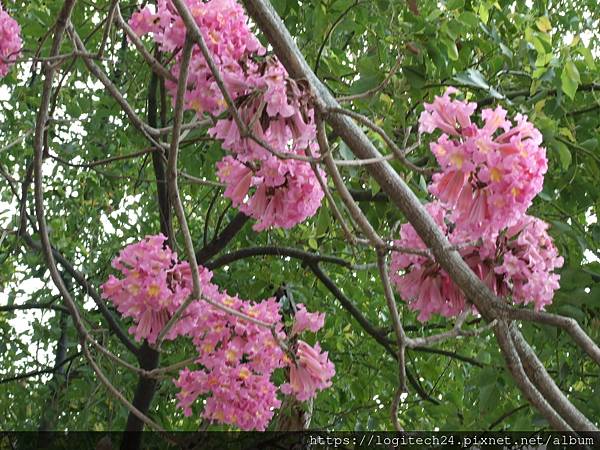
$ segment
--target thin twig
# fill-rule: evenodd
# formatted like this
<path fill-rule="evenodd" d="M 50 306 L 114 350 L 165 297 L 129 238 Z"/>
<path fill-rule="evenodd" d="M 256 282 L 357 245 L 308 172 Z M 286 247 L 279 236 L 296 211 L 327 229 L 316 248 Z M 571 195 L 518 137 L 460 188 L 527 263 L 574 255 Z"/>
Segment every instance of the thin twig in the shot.
<path fill-rule="evenodd" d="M 147 139 L 157 148 L 162 148 L 163 146 L 153 138 L 159 135 L 158 130 L 150 126 L 146 123 L 137 115 L 132 107 L 105 73 L 88 57 L 82 57 L 85 64 L 88 69 L 105 87 L 110 94 L 118 103 L 129 118 L 133 125 L 144 134 Z M 86 52 L 84 44 L 72 26 L 67 29 L 76 47 L 82 52 Z"/>
<path fill-rule="evenodd" d="M 357 160 L 334 160 L 334 163 L 338 166 L 362 166 L 366 165 L 379 163 L 385 161 L 389 161 L 394 159 L 397 157 L 393 154 L 389 154 L 381 157 L 365 159 Z"/>
<path fill-rule="evenodd" d="M 83 351 L 89 363 L 92 367 L 97 376 L 111 394 L 121 402 L 127 409 L 148 426 L 159 432 L 166 432 L 163 428 L 143 413 L 126 399 L 120 391 L 116 389 L 114 385 L 109 380 L 94 360 L 85 343 L 82 344 Z M 173 442 L 170 438 L 169 441 Z"/>
<path fill-rule="evenodd" d="M 356 243 L 356 237 L 350 229 L 336 203 L 327 185 L 327 181 L 322 176 L 316 163 L 311 162 L 311 167 L 328 201 L 333 215 L 340 224 L 345 235 L 348 241 L 353 244 Z M 330 150 L 327 140 L 319 130 L 318 133 L 317 138 L 321 154 L 328 154 Z M 309 157 L 313 156 L 308 145 L 306 151 Z"/>
<path fill-rule="evenodd" d="M 100 47 L 97 54 L 98 58 L 102 58 L 104 53 L 107 42 L 110 36 L 111 29 L 115 13 L 115 9 L 117 8 L 119 0 L 112 0 L 109 9 L 108 13 L 101 43 Z"/>
<path fill-rule="evenodd" d="M 384 90 L 390 82 L 399 69 L 403 60 L 403 56 L 401 55 L 397 57 L 397 58 L 394 66 L 383 81 L 377 86 L 364 92 L 356 94 L 338 97 L 336 100 L 340 103 L 346 102 L 350 102 L 355 100 L 367 98 L 378 92 Z"/>
<path fill-rule="evenodd" d="M 177 79 L 148 51 L 141 40 L 122 17 L 119 5 L 117 3 L 115 11 L 115 19 L 118 25 L 126 34 L 129 39 L 147 62 L 156 74 L 165 79 L 173 82 L 177 82 Z"/>
<path fill-rule="evenodd" d="M 391 286 L 386 259 L 385 251 L 379 250 L 377 255 L 380 278 L 384 289 L 384 293 L 395 331 L 398 348 L 397 354 L 399 383 L 392 403 L 391 416 L 396 431 L 403 431 L 398 418 L 398 412 L 399 404 L 403 394 L 408 392 L 406 384 L 406 371 L 405 352 L 408 340 L 397 308 L 395 298 Z"/>
<path fill-rule="evenodd" d="M 398 159 L 406 166 L 412 170 L 421 173 L 430 173 L 433 169 L 420 167 L 411 162 L 405 155 L 421 144 L 419 140 L 412 146 L 408 148 L 402 149 L 390 138 L 384 130 L 370 119 L 359 113 L 339 107 L 331 107 L 326 109 L 328 113 L 347 115 L 362 124 L 366 126 L 381 136 L 384 141 L 392 151 L 393 155 Z"/>
<path fill-rule="evenodd" d="M 55 71 L 54 67 L 46 63 L 43 68 L 45 76 L 39 109 L 37 113 L 34 140 L 34 158 L 33 163 L 34 185 L 35 208 L 41 242 L 41 246 L 51 278 L 64 300 L 72 318 L 83 348 L 84 353 L 90 364 L 100 380 L 106 385 L 110 392 L 114 395 L 127 407 L 133 406 L 118 392 L 106 378 L 89 353 L 86 344 L 86 340 L 93 340 L 85 328 L 77 307 L 58 270 L 49 237 L 44 208 L 43 171 L 44 129 L 48 119 L 50 101 Z M 56 22 L 53 42 L 50 55 L 58 55 L 65 30 L 68 24 L 70 16 L 75 4 L 76 0 L 65 0 Z M 141 420 L 149 420 L 151 424 L 156 425 L 142 413 L 136 410 Z"/>

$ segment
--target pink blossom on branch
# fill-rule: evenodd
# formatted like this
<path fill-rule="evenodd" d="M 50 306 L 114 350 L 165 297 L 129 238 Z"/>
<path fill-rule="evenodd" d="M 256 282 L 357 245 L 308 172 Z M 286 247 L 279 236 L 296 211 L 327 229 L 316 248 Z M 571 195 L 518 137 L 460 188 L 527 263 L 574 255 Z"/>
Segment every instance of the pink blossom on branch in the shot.
<path fill-rule="evenodd" d="M 183 273 L 189 272 L 189 264 L 177 262 L 177 255 L 164 245 L 166 237 L 161 235 L 147 237 L 140 242 L 125 247 L 111 265 L 122 273 L 122 280 L 110 274 L 108 281 L 101 286 L 102 296 L 113 302 L 122 315 L 133 319 L 134 324 L 129 330 L 137 341 L 146 339 L 151 343 L 155 343 L 159 333 L 172 315 L 191 293 L 191 282 Z M 178 333 L 174 327 L 166 338 L 173 339 Z"/>
<path fill-rule="evenodd" d="M 432 104 L 426 104 L 420 119 L 420 131 L 430 133 L 438 129 L 444 133 L 430 147 L 442 170 L 434 176 L 429 189 L 451 212 L 452 221 L 475 239 L 481 236 L 493 237 L 498 231 L 515 223 L 525 212 L 534 198 L 542 189 L 544 175 L 547 169 L 546 151 L 542 146 L 542 134 L 521 114 L 515 115 L 515 124 L 506 118 L 506 111 L 498 106 L 495 110 L 484 109 L 481 114 L 483 126 L 479 127 L 470 120 L 477 104 L 450 99 L 450 95 L 459 91 L 450 87 L 442 97 L 437 97 Z"/>
<path fill-rule="evenodd" d="M 7 75 L 10 68 L 20 55 L 22 47 L 22 41 L 20 35 L 20 26 L 7 12 L 3 10 L 1 2 L 0 5 L 0 79 Z"/>
<path fill-rule="evenodd" d="M 300 340 L 298 344 L 296 355 L 297 362 L 290 364 L 290 379 L 289 383 L 282 385 L 281 389 L 285 394 L 294 395 L 299 401 L 305 401 L 315 396 L 317 390 L 322 390 L 331 386 L 331 379 L 335 374 L 335 369 L 333 364 L 328 358 L 328 352 L 322 352 L 318 342 L 313 348 L 305 342 Z"/>
<path fill-rule="evenodd" d="M 495 295 L 512 299 L 513 303 L 522 304 L 534 303 L 535 309 L 540 310 L 552 302 L 554 291 L 559 288 L 559 275 L 553 272 L 562 266 L 563 261 L 547 232 L 548 225 L 540 219 L 525 215 L 513 226 L 504 230 L 494 238 L 470 244 L 465 239 L 465 232 L 457 226 L 447 227 L 446 222 L 451 222 L 450 215 L 439 203 L 431 203 L 425 206 L 452 244 L 460 244 L 459 252 L 467 264 Z M 390 278 L 403 299 L 411 310 L 419 311 L 418 320 L 427 321 L 434 313 L 447 317 L 455 317 L 462 312 L 472 308 L 467 302 L 463 294 L 450 278 L 448 274 L 435 261 L 423 256 L 393 252 L 390 264 Z M 399 246 L 424 249 L 425 245 L 418 236 L 411 224 L 401 226 L 400 239 L 395 243 Z"/>
<path fill-rule="evenodd" d="M 247 17 L 242 7 L 235 0 L 186 0 L 187 4 L 201 31 L 226 87 L 236 105 L 240 118 L 256 137 L 278 152 L 304 156 L 308 147 L 317 156 L 316 133 L 312 109 L 306 87 L 292 80 L 277 59 L 273 57 L 264 58 L 265 50 L 250 30 Z M 314 215 L 324 195 L 309 162 L 275 157 L 259 143 L 242 135 L 235 121 L 230 117 L 220 119 L 209 131 L 212 136 L 222 141 L 222 147 L 231 153 L 217 164 L 219 179 L 227 185 L 225 194 L 239 210 L 257 220 L 254 229 L 258 231 L 273 227 L 290 228 Z M 129 24 L 140 35 L 150 34 L 164 52 L 176 52 L 171 71 L 176 79 L 180 69 L 181 51 L 185 38 L 185 26 L 170 1 L 162 0 L 157 3 L 156 14 L 148 7 L 133 14 Z M 225 112 L 227 105 L 205 60 L 198 47 L 194 47 L 185 97 L 186 107 L 195 111 L 201 116 L 207 113 L 217 116 Z M 167 88 L 174 98 L 177 87 L 176 83 L 167 81 Z"/>
<path fill-rule="evenodd" d="M 290 357 L 283 352 L 280 342 L 289 342 L 275 297 L 256 302 L 229 295 L 212 282 L 212 273 L 204 267 L 199 267 L 202 298 L 191 302 L 180 319 L 165 337 L 170 340 L 183 336 L 190 338 L 196 348 L 198 369 L 183 369 L 175 383 L 181 390 L 177 395 L 178 403 L 186 415 L 191 415 L 193 403 L 201 396 L 207 401 L 201 415 L 207 419 L 238 427 L 243 430 L 265 430 L 281 402 L 277 397 L 279 389 L 271 380 L 274 370 L 288 366 L 293 375 L 290 383 L 298 389 L 287 391 L 303 401 L 315 396 L 317 392 L 331 385 L 330 379 L 334 372 L 333 365 L 317 344 L 314 349 L 304 344 L 298 345 L 296 353 Z M 113 261 L 113 267 L 120 272 L 121 279 L 112 275 L 101 287 L 103 297 L 111 301 L 123 316 L 131 318 L 135 324 L 129 330 L 137 340 L 147 339 L 151 343 L 155 343 L 159 334 L 178 308 L 188 299 L 192 292 L 192 279 L 189 263 L 178 261 L 177 255 L 165 245 L 165 235 L 148 236 L 140 242 L 126 246 Z M 306 312 L 304 305 L 300 305 L 293 334 L 309 329 L 315 332 L 323 326 L 324 314 Z M 218 308 L 214 303 L 272 325 L 273 329 L 262 326 Z M 325 371 L 317 376 L 314 372 L 315 364 L 320 364 Z"/>
<path fill-rule="evenodd" d="M 315 333 L 322 328 L 324 324 L 325 314 L 323 313 L 311 313 L 307 311 L 306 307 L 302 304 L 297 304 L 297 310 L 294 317 L 294 324 L 292 330 L 292 334 L 296 335 L 306 330 L 310 330 L 311 332 Z"/>

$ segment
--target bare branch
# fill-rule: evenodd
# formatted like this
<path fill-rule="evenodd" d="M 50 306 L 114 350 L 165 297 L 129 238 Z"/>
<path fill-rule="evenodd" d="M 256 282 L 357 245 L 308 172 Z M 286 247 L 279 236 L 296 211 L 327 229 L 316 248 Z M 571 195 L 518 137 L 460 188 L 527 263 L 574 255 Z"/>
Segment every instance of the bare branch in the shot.
<path fill-rule="evenodd" d="M 116 8 L 117 8 L 119 0 L 112 0 L 110 4 L 105 26 L 101 43 L 100 47 L 97 54 L 98 58 L 102 58 L 109 38 L 114 17 Z"/>
<path fill-rule="evenodd" d="M 72 163 L 56 155 L 49 155 L 51 158 L 56 160 L 71 167 L 80 168 L 92 168 L 103 165 L 106 165 L 116 161 L 120 161 L 134 158 L 145 155 L 149 153 L 155 152 L 160 150 L 153 147 L 150 147 L 139 151 L 133 152 L 128 154 L 115 156 L 87 163 Z"/>
<path fill-rule="evenodd" d="M 322 151 L 325 164 L 332 179 L 337 191 L 347 208 L 352 218 L 367 237 L 369 241 L 374 247 L 379 248 L 385 247 L 385 243 L 377 234 L 370 223 L 352 197 L 345 184 L 340 173 L 337 168 L 330 153 L 327 151 L 328 146 L 324 123 L 321 119 L 317 121 L 317 138 Z"/>
<path fill-rule="evenodd" d="M 36 370 L 13 376 L 5 378 L 0 380 L 0 384 L 3 384 L 28 378 L 44 374 L 49 374 L 54 373 L 60 368 L 73 360 L 81 355 L 81 353 L 77 353 L 66 358 L 59 364 L 49 368 Z"/>
<path fill-rule="evenodd" d="M 392 151 L 393 156 L 402 162 L 407 167 L 417 172 L 424 173 L 430 173 L 433 169 L 420 167 L 411 162 L 405 155 L 420 145 L 419 139 L 413 146 L 403 149 L 400 148 L 387 134 L 383 129 L 368 118 L 362 114 L 339 107 L 332 107 L 325 110 L 329 113 L 343 114 L 353 118 L 360 123 L 366 126 L 381 136 L 384 141 Z M 370 161 L 369 164 L 386 161 L 385 157 L 379 156 L 371 158 L 366 158 L 363 160 Z"/>
<path fill-rule="evenodd" d="M 311 166 L 324 193 L 327 199 L 333 214 L 337 221 L 339 222 L 346 237 L 350 243 L 356 243 L 356 238 L 348 225 L 344 219 L 341 212 L 338 207 L 333 196 L 321 174 L 316 163 L 311 162 Z M 321 155 L 328 155 L 330 151 L 326 136 L 319 128 L 317 131 L 319 148 Z M 307 154 L 311 157 L 313 156 L 310 150 L 310 146 L 307 146 Z"/>
<path fill-rule="evenodd" d="M 76 269 L 59 251 L 51 247 L 52 255 L 73 278 L 79 284 L 86 294 L 90 296 L 107 322 L 109 327 L 128 350 L 137 355 L 139 349 L 131 340 L 110 311 L 108 309 L 105 303 L 99 294 L 92 285 L 81 272 Z M 24 232 L 20 235 L 28 246 L 37 251 L 43 251 L 42 246 L 36 242 L 27 234 Z"/>
<path fill-rule="evenodd" d="M 161 331 L 158 337 L 156 346 L 159 350 L 163 340 L 185 310 L 194 299 L 200 299 L 202 290 L 200 282 L 194 248 L 183 205 L 180 198 L 177 180 L 177 166 L 179 147 L 179 141 L 185 105 L 184 96 L 187 89 L 187 84 L 190 61 L 192 55 L 193 43 L 188 34 L 185 41 L 182 56 L 176 97 L 171 147 L 170 148 L 167 168 L 168 192 L 184 237 L 184 245 L 190 266 L 193 287 L 192 294 L 176 311 Z"/>
<path fill-rule="evenodd" d="M 384 294 L 386 299 L 396 336 L 398 348 L 398 358 L 399 384 L 392 403 L 391 415 L 396 431 L 403 431 L 398 418 L 398 408 L 402 395 L 408 392 L 406 385 L 406 374 L 405 351 L 407 346 L 408 340 L 402 324 L 390 282 L 385 252 L 379 249 L 378 254 L 378 267 L 384 290 Z"/>
<path fill-rule="evenodd" d="M 362 166 L 366 165 L 373 164 L 385 161 L 389 161 L 394 159 L 397 157 L 393 154 L 389 154 L 391 155 L 386 155 L 381 157 L 365 159 L 357 160 L 334 160 L 334 163 L 338 166 Z"/>
<path fill-rule="evenodd" d="M 84 354 L 100 380 L 104 383 L 112 394 L 128 407 L 131 406 L 123 396 L 111 384 L 94 361 L 85 345 L 88 340 L 95 342 L 84 327 L 77 307 L 58 270 L 49 237 L 44 208 L 43 171 L 42 172 L 44 145 L 44 129 L 48 119 L 49 107 L 55 71 L 54 67 L 46 63 L 42 69 L 45 75 L 40 105 L 37 115 L 34 139 L 34 156 L 33 165 L 35 208 L 41 242 L 41 246 L 51 278 L 64 300 L 69 311 L 82 344 Z M 64 32 L 75 4 L 75 0 L 65 0 L 56 22 L 53 42 L 50 54 L 52 56 L 59 53 Z M 153 422 L 138 411 L 140 418 Z M 156 429 L 162 429 L 158 425 Z"/>
<path fill-rule="evenodd" d="M 429 336 L 417 338 L 411 338 L 409 341 L 409 347 L 412 348 L 423 347 L 459 337 L 471 337 L 478 336 L 494 328 L 498 320 L 494 320 L 482 327 L 471 330 L 463 330 L 462 327 L 466 318 L 470 311 L 466 311 L 458 317 L 452 330 Z"/>
<path fill-rule="evenodd" d="M 552 406 L 574 430 L 587 430 L 598 431 L 594 424 L 589 420 L 578 410 L 573 405 L 557 386 L 522 335 L 513 325 L 509 325 L 509 330 L 510 334 L 528 377 L 536 386 L 539 391 Z"/>
<path fill-rule="evenodd" d="M 95 372 L 98 378 L 105 386 L 110 393 L 116 398 L 132 413 L 139 419 L 151 428 L 157 431 L 162 432 L 166 431 L 161 426 L 144 414 L 126 399 L 120 391 L 116 389 L 112 383 L 108 379 L 94 360 L 84 342 L 82 345 L 83 351 L 89 363 Z M 169 441 L 173 442 L 170 438 Z"/>
<path fill-rule="evenodd" d="M 88 57 L 82 57 L 85 64 L 88 69 L 105 87 L 110 94 L 117 102 L 121 107 L 135 127 L 142 132 L 151 143 L 159 149 L 164 147 L 153 138 L 160 134 L 157 129 L 151 127 L 138 116 L 130 105 L 104 72 Z M 77 49 L 82 52 L 86 52 L 84 44 L 72 26 L 69 26 L 68 31 Z"/>
<path fill-rule="evenodd" d="M 542 311 L 536 311 L 528 309 L 520 309 L 510 308 L 503 305 L 499 308 L 499 316 L 515 320 L 523 320 L 540 323 L 557 327 L 566 331 L 580 347 L 583 350 L 600 366 L 600 349 L 596 343 L 586 334 L 575 319 L 569 317 L 565 317 Z"/>
<path fill-rule="evenodd" d="M 52 310 L 66 313 L 70 313 L 68 309 L 62 306 L 53 304 L 54 303 L 48 303 L 28 303 L 17 305 L 0 305 L 0 312 L 10 312 L 15 311 L 37 309 L 48 310 Z"/>
<path fill-rule="evenodd" d="M 143 43 L 137 35 L 125 21 L 122 16 L 118 2 L 115 11 L 115 19 L 118 25 L 126 34 L 129 39 L 147 62 L 156 74 L 165 79 L 173 82 L 177 82 L 177 79 L 147 50 Z"/>

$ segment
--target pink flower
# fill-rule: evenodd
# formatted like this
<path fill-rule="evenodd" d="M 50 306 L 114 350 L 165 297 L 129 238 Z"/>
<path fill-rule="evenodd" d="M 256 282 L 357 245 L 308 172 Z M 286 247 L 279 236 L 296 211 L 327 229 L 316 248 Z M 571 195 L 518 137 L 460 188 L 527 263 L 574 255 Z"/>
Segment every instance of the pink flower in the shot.
<path fill-rule="evenodd" d="M 138 36 L 142 36 L 149 33 L 155 29 L 155 25 L 158 20 L 158 15 L 152 13 L 148 7 L 134 13 L 131 17 L 129 24 L 133 30 Z"/>
<path fill-rule="evenodd" d="M 111 275 L 106 283 L 101 286 L 102 296 L 112 301 L 123 316 L 132 318 L 135 324 L 129 329 L 137 341 L 147 339 L 150 343 L 154 343 L 163 327 L 172 315 L 191 293 L 191 280 L 183 278 L 182 273 L 190 271 L 187 263 L 178 263 L 176 254 L 163 245 L 167 238 L 161 234 L 156 236 L 148 236 L 141 242 L 127 246 L 112 263 L 113 267 L 121 272 L 123 278 L 119 279 Z M 179 333 L 175 326 L 166 337 L 173 340 Z"/>
<path fill-rule="evenodd" d="M 20 35 L 20 25 L 3 9 L 0 3 L 0 79 L 6 76 L 10 68 L 15 62 L 20 55 L 22 47 L 22 41 Z"/>
<path fill-rule="evenodd" d="M 298 349 L 296 353 L 297 363 L 290 363 L 290 382 L 281 386 L 282 392 L 287 395 L 294 395 L 299 401 L 305 401 L 314 397 L 316 393 L 331 386 L 331 379 L 335 374 L 335 368 L 332 362 L 327 358 L 327 352 L 321 352 L 321 347 L 318 342 L 312 347 L 303 341 L 298 341 Z"/>
<path fill-rule="evenodd" d="M 238 206 L 242 204 L 250 188 L 252 180 L 253 174 L 252 170 L 232 157 L 227 156 L 217 164 L 218 171 L 218 175 L 222 182 L 227 183 L 227 187 L 224 193 L 225 196 L 231 199 L 234 206 Z"/>
<path fill-rule="evenodd" d="M 450 95 L 457 93 L 458 90 L 449 86 L 443 96 L 436 96 L 435 101 L 431 104 L 425 104 L 425 110 L 421 115 L 419 121 L 420 125 L 419 130 L 421 132 L 431 133 L 437 128 L 450 135 L 459 135 L 470 128 L 471 124 L 470 117 L 477 108 L 477 103 L 467 103 L 460 101 L 450 99 Z"/>
<path fill-rule="evenodd" d="M 306 308 L 303 304 L 297 304 L 297 309 L 296 313 L 294 317 L 294 324 L 292 330 L 292 334 L 298 334 L 306 330 L 310 330 L 311 332 L 315 333 L 322 328 L 324 324 L 325 314 L 323 313 L 309 313 Z"/>
<path fill-rule="evenodd" d="M 211 282 L 212 273 L 204 267 L 198 267 L 202 299 L 192 301 L 166 337 L 170 340 L 180 336 L 190 337 L 198 355 L 196 362 L 202 367 L 197 370 L 183 369 L 174 384 L 181 389 L 177 396 L 179 405 L 187 416 L 192 413 L 192 406 L 201 395 L 207 400 L 202 415 L 207 419 L 234 426 L 244 430 L 264 430 L 281 404 L 277 396 L 278 388 L 271 379 L 275 370 L 289 364 L 289 359 L 284 353 L 280 344 L 287 339 L 276 298 L 253 302 L 229 295 Z M 101 287 L 103 297 L 111 301 L 123 316 L 132 318 L 134 324 L 129 330 L 137 340 L 147 339 L 151 343 L 155 343 L 158 336 L 175 312 L 192 293 L 191 269 L 187 262 L 179 262 L 176 254 L 165 245 L 165 235 L 148 236 L 140 242 L 126 246 L 113 261 L 113 267 L 121 273 L 121 279 L 111 275 Z M 298 352 L 300 367 L 295 373 L 302 377 L 304 372 L 313 373 L 318 362 L 325 370 L 312 381 L 312 397 L 317 389 L 323 389 L 331 384 L 329 380 L 333 374 L 333 366 L 327 359 L 327 353 L 321 353 L 318 344 L 314 349 L 301 342 Z M 309 329 L 316 331 L 323 325 L 324 315 L 307 312 L 303 305 L 299 305 L 298 325 L 300 330 Z M 256 319 L 273 327 L 262 326 L 213 305 L 217 304 Z"/>
<path fill-rule="evenodd" d="M 313 348 L 303 341 L 298 341 L 297 358 L 297 363 L 290 364 L 290 382 L 281 388 L 284 393 L 289 395 L 293 394 L 299 401 L 306 401 L 315 396 L 317 390 L 322 390 L 331 386 L 331 379 L 335 374 L 335 369 L 333 363 L 329 361 L 327 352 L 322 352 L 318 342 Z"/>
<path fill-rule="evenodd" d="M 541 310 L 552 302 L 554 291 L 559 288 L 559 275 L 551 272 L 563 266 L 564 259 L 558 255 L 558 251 L 547 232 L 548 224 L 537 218 L 526 215 L 507 231 L 504 244 L 506 248 L 502 264 L 493 270 L 508 284 L 512 285 L 511 289 L 513 300 L 517 303 L 527 304 L 533 302 L 536 310 Z"/>
<path fill-rule="evenodd" d="M 203 33 L 205 40 L 230 94 L 238 107 L 238 114 L 255 136 L 279 152 L 304 156 L 307 146 L 318 156 L 313 110 L 309 103 L 310 95 L 306 88 L 289 77 L 283 65 L 275 58 L 259 59 L 266 52 L 250 29 L 248 18 L 240 4 L 235 0 L 185 1 Z M 222 147 L 232 153 L 217 164 L 219 178 L 227 185 L 225 194 L 239 210 L 257 220 L 254 229 L 258 231 L 273 227 L 290 228 L 314 215 L 321 203 L 324 195 L 309 163 L 290 159 L 285 161 L 275 157 L 261 145 L 247 137 L 243 138 L 233 118 L 222 118 L 208 131 L 212 136 L 222 141 Z M 185 26 L 169 1 L 159 0 L 154 14 L 148 8 L 135 12 L 129 23 L 139 35 L 150 33 L 162 51 L 176 53 L 170 69 L 176 79 L 179 75 L 182 49 L 185 39 Z M 187 108 L 196 111 L 199 116 L 209 113 L 216 116 L 225 111 L 227 105 L 204 58 L 198 48 L 194 48 L 188 81 L 188 89 L 184 96 Z M 166 86 L 171 95 L 175 95 L 178 83 L 167 81 Z"/>

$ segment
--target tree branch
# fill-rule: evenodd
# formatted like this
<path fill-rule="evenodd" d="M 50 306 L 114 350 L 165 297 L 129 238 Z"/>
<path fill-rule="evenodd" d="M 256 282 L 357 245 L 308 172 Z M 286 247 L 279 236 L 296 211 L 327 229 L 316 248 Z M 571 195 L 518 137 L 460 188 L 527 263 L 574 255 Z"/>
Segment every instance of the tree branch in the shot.
<path fill-rule="evenodd" d="M 81 356 L 81 351 L 64 359 L 58 364 L 53 367 L 42 369 L 32 371 L 6 378 L 0 380 L 0 384 L 16 381 L 44 374 L 50 374 L 54 373 L 59 369 L 76 358 Z"/>
<path fill-rule="evenodd" d="M 344 259 L 333 256 L 325 255 L 309 252 L 294 248 L 288 247 L 268 246 L 262 247 L 251 247 L 238 250 L 224 255 L 204 265 L 209 269 L 213 270 L 242 259 L 258 256 L 271 256 L 288 257 L 298 259 L 307 263 L 313 263 L 324 262 L 336 264 L 348 268 L 353 268 L 352 264 Z"/>
<path fill-rule="evenodd" d="M 475 306 L 484 319 L 489 322 L 493 321 L 498 315 L 499 300 L 472 271 L 459 254 L 450 244 L 416 196 L 400 176 L 386 161 L 366 166 L 367 171 L 371 174 L 391 200 L 404 214 L 440 265 L 449 275 L 452 280 Z M 269 2 L 265 0 L 242 0 L 247 10 L 272 46 L 275 52 L 291 76 L 300 79 L 306 79 L 315 95 L 317 109 L 323 112 L 329 111 L 326 118 L 336 134 L 342 138 L 357 158 L 365 159 L 382 157 L 379 152 L 361 129 L 345 114 L 335 112 L 340 106 L 310 68 L 285 26 Z M 513 347 L 509 346 L 505 336 L 499 335 L 498 339 L 512 373 L 518 380 L 518 384 L 522 391 L 556 428 L 563 429 L 570 428 L 547 403 L 527 378 L 523 379 L 523 368 Z M 495 329 L 496 333 L 508 333 L 498 324 Z"/>
<path fill-rule="evenodd" d="M 100 295 L 82 273 L 77 270 L 59 251 L 51 247 L 52 254 L 55 260 L 63 267 L 65 271 L 71 275 L 89 297 L 91 297 L 108 324 L 109 328 L 117 337 L 129 351 L 136 355 L 140 349 L 132 342 L 127 333 L 123 330 L 115 317 L 108 308 Z M 36 243 L 27 233 L 21 233 L 21 237 L 30 248 L 39 251 L 43 251 L 42 244 Z"/>
<path fill-rule="evenodd" d="M 499 321 L 495 326 L 496 337 L 499 345 L 505 358 L 508 368 L 517 384 L 520 388 L 525 397 L 532 405 L 536 407 L 554 429 L 558 431 L 574 431 L 553 408 L 530 380 L 526 374 L 512 340 L 508 326 L 505 322 Z"/>
<path fill-rule="evenodd" d="M 244 214 L 240 212 L 229 223 L 218 236 L 217 236 L 205 246 L 196 252 L 196 259 L 198 263 L 210 268 L 212 266 L 207 262 L 227 246 L 230 241 L 238 234 L 250 218 Z"/>

